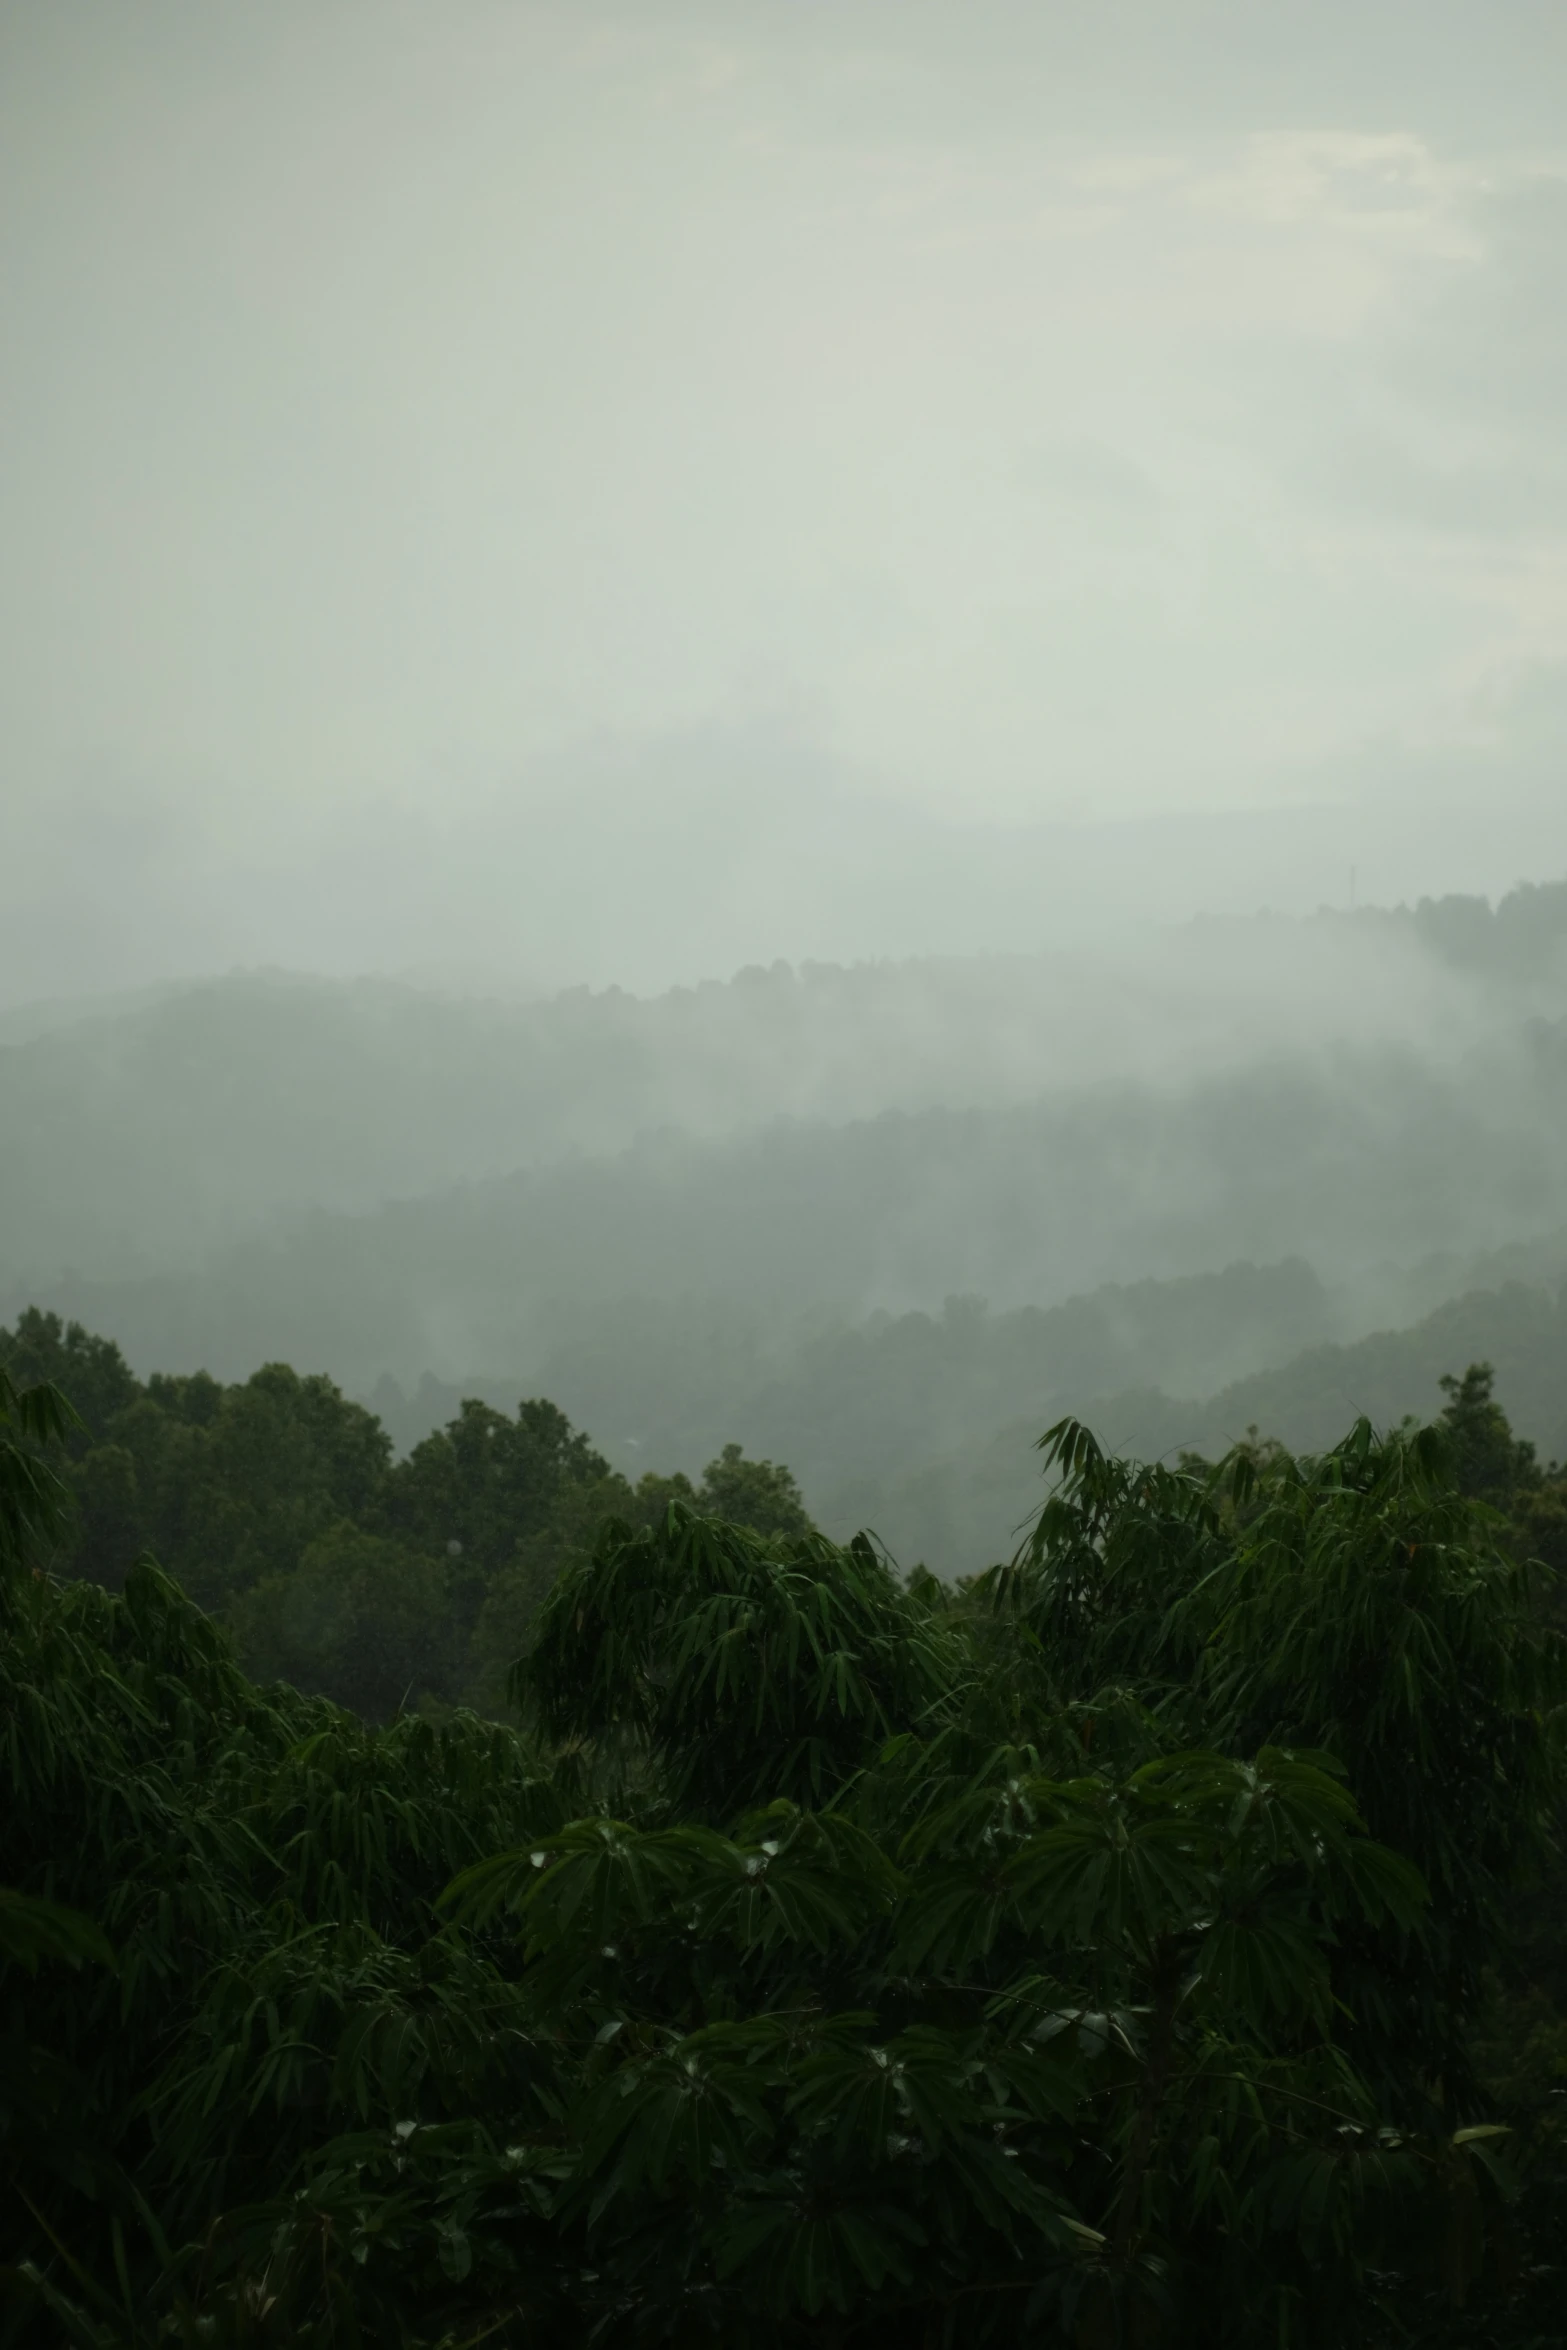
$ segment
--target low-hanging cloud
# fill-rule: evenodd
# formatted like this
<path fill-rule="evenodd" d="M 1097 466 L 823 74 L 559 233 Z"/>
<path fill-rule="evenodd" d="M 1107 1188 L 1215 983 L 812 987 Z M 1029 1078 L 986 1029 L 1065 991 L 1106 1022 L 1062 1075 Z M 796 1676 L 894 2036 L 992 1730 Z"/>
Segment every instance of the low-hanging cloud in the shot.
<path fill-rule="evenodd" d="M 1555 444 L 1567 350 L 1554 284 L 1567 170 L 1556 129 L 1565 37 L 1552 9 L 1351 8 L 914 6 L 328 5 L 225 12 L 164 0 L 119 15 L 65 0 L 0 33 L 0 398 L 4 399 L 0 774 L 14 852 L 0 886 L 7 997 L 268 959 L 342 970 L 473 959 L 520 977 L 660 982 L 755 957 L 1028 945 L 1015 871 L 1106 872 L 1102 892 L 1063 891 L 1082 919 L 1334 898 L 1357 867 L 1363 892 L 1506 885 L 1566 862 L 1554 752 L 1532 682 L 1567 659 L 1567 483 Z"/>

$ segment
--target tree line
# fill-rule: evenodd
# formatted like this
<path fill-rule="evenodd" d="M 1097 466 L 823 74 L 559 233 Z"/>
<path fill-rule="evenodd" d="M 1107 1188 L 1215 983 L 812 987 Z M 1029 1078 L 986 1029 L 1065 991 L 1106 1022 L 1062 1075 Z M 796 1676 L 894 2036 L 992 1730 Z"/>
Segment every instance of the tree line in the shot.
<path fill-rule="evenodd" d="M 898 1571 L 868 1536 L 835 1545 L 807 1524 L 783 1472 L 721 1459 L 706 1491 L 627 1488 L 589 1530 L 602 1463 L 547 1405 L 459 1420 L 401 1465 L 323 1381 L 124 1392 L 111 1349 L 40 1323 L 0 1378 L 0 1912 L 4 2326 L 26 2344 L 660 2344 L 1307 2346 L 1542 2343 L 1558 2335 L 1567 2211 L 1558 2084 L 1567 2081 L 1559 1825 L 1566 1667 L 1554 1578 L 1528 1556 L 1562 1486 L 1511 1433 L 1483 1365 L 1450 1383 L 1442 1418 L 1297 1457 L 1254 1437 L 1217 1462 L 1118 1460 L 1072 1419 L 1045 1438 L 1046 1497 L 1014 1558 L 954 1586 Z M 511 1723 L 447 1702 L 365 1709 L 245 1672 L 214 1609 L 242 1611 L 333 1525 L 439 1567 L 449 1609 L 526 1507 L 557 1547 L 507 1675 Z M 724 1471 L 795 1510 L 770 1527 L 722 1514 Z M 153 1513 L 200 1598 L 128 1540 Z"/>
<path fill-rule="evenodd" d="M 325 1377 L 267 1364 L 246 1381 L 225 1385 L 206 1375 L 134 1377 L 115 1343 L 32 1307 L 0 1339 L 0 1360 L 16 1383 L 53 1383 L 71 1399 L 76 1417 L 58 1446 L 70 1512 L 55 1562 L 59 1570 L 118 1590 L 136 1557 L 151 1552 L 188 1595 L 222 1624 L 249 1674 L 329 1696 L 373 1721 L 410 1707 L 464 1704 L 505 1712 L 505 1678 L 543 1596 L 565 1565 L 588 1554 L 604 1521 L 651 1524 L 675 1499 L 767 1534 L 804 1532 L 810 1524 L 792 1473 L 726 1444 L 699 1481 L 647 1472 L 633 1487 L 548 1400 L 523 1400 L 511 1416 L 471 1397 L 400 1461 L 380 1420 Z"/>

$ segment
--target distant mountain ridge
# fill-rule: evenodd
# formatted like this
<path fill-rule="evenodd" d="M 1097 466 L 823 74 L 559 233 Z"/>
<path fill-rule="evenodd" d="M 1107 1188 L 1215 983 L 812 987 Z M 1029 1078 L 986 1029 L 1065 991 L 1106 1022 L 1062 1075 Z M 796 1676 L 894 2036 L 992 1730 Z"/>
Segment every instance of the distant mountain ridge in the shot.
<path fill-rule="evenodd" d="M 655 1136 L 614 1157 L 584 1158 L 353 1214 L 320 1212 L 235 1241 L 193 1266 L 128 1280 L 11 1278 L 0 1306 L 46 1295 L 123 1341 L 134 1358 L 240 1376 L 259 1359 L 325 1363 L 352 1384 L 536 1363 L 587 1316 L 645 1301 L 721 1298 L 775 1327 L 937 1306 L 949 1294 L 985 1296 L 997 1310 L 1054 1302 L 1128 1276 L 1170 1280 L 1231 1262 L 1303 1257 L 1332 1285 L 1364 1266 L 1495 1249 L 1555 1228 L 1567 1193 L 1567 1023 L 1441 1071 L 1403 1049 L 1283 1059 L 1169 1092 L 1121 1086 L 994 1110 L 895 1112 L 841 1126 L 785 1122 L 729 1141 Z"/>
<path fill-rule="evenodd" d="M 1206 1399 L 1182 1398 L 1149 1385 L 1096 1395 L 1077 1390 L 1052 1397 L 1047 1411 L 1081 1417 L 1109 1448 L 1144 1458 L 1171 1458 L 1188 1449 L 1216 1458 L 1253 1428 L 1298 1450 L 1326 1447 L 1362 1414 L 1383 1429 L 1408 1418 L 1429 1422 L 1441 1409 L 1440 1378 L 1481 1360 L 1494 1364 L 1497 1391 L 1517 1432 L 1536 1442 L 1543 1460 L 1567 1461 L 1567 1287 L 1510 1283 L 1501 1289 L 1471 1291 L 1447 1301 L 1409 1328 L 1374 1332 L 1354 1342 L 1311 1346 L 1284 1362 L 1253 1372 Z M 828 1524 L 866 1518 L 905 1562 L 921 1557 L 942 1573 L 966 1571 L 974 1562 L 1008 1555 L 1017 1529 L 1038 1506 L 1040 1469 L 1036 1448 L 1044 1416 L 1038 1411 L 896 1478 L 816 1499 Z"/>
<path fill-rule="evenodd" d="M 334 982 L 263 973 L 144 991 L 117 1007 L 83 1001 L 0 1015 L 0 1288 L 51 1282 L 68 1269 L 95 1280 L 137 1278 L 196 1264 L 209 1252 L 319 1210 L 349 1214 L 578 1159 L 611 1160 L 659 1135 L 723 1144 L 777 1124 L 860 1127 L 884 1114 L 996 1112 L 1119 1088 L 1165 1097 L 1273 1062 L 1399 1049 L 1444 1072 L 1538 1020 L 1567 1016 L 1567 885 L 1515 893 L 1493 911 L 1479 900 L 1307 921 L 1203 922 L 1153 938 L 1139 954 L 975 958 L 743 971 L 731 980 L 647 998 L 582 990 L 527 1003 L 462 998 L 387 981 Z M 1110 1272 L 1123 1278 L 1159 1269 L 1126 1256 Z"/>
<path fill-rule="evenodd" d="M 1409 1324 L 1335 1342 L 1320 1334 L 1354 1306 L 1329 1292 L 1305 1264 L 1233 1265 L 1218 1275 L 1110 1287 L 1051 1308 L 991 1315 L 977 1298 L 952 1298 L 940 1315 L 877 1316 L 859 1327 L 826 1327 L 785 1344 L 734 1308 L 634 1305 L 593 1316 L 525 1376 L 378 1383 L 363 1395 L 403 1451 L 455 1415 L 461 1397 L 477 1396 L 510 1416 L 525 1395 L 546 1394 L 627 1473 L 686 1465 L 732 1440 L 795 1469 L 816 1519 L 839 1536 L 869 1524 L 901 1560 L 956 1574 L 1003 1555 L 1039 1500 L 1038 1436 L 1066 1413 L 1085 1419 L 1109 1447 L 1152 1459 L 1194 1449 L 1215 1457 L 1254 1427 L 1301 1450 L 1334 1442 L 1359 1413 L 1381 1426 L 1436 1414 L 1441 1376 L 1489 1360 L 1513 1424 L 1549 1458 L 1567 1458 L 1567 1229 L 1526 1256 L 1513 1251 L 1473 1274 L 1525 1272 L 1447 1299 Z M 1434 1266 L 1408 1275 L 1409 1295 L 1443 1276 Z M 1247 1367 L 1204 1394 L 1201 1383 L 1223 1365 Z"/>
<path fill-rule="evenodd" d="M 618 1462 L 698 1469 L 731 1439 L 793 1466 L 828 1524 L 875 1523 L 898 1552 L 947 1566 L 993 1551 L 1036 1487 L 1031 1438 L 1064 1410 L 1101 1414 L 1110 1440 L 1146 1452 L 1221 1447 L 1253 1420 L 1300 1445 L 1323 1441 L 1360 1407 L 1383 1419 L 1434 1409 L 1435 1378 L 1474 1355 L 1495 1358 L 1508 1409 L 1547 1448 L 1566 1449 L 1549 1294 L 1567 1274 L 1567 884 L 1508 897 L 1292 922 L 1195 924 L 1129 960 L 1042 956 L 760 971 L 643 1001 L 614 991 L 516 1003 L 472 1001 L 383 980 L 338 984 L 266 973 L 154 992 L 121 1011 L 47 1006 L 0 1051 L 0 1320 L 37 1301 L 116 1338 L 137 1365 L 241 1379 L 268 1359 L 331 1372 L 409 1443 L 469 1393 L 550 1395 Z"/>

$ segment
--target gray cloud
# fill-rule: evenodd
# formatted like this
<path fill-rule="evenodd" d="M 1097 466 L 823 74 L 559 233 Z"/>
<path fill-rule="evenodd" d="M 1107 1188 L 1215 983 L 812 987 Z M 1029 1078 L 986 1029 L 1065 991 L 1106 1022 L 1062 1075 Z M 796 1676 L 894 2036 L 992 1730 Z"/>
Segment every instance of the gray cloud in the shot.
<path fill-rule="evenodd" d="M 1508 881 L 1560 858 L 1554 704 L 1519 729 L 1496 714 L 1567 655 L 1567 510 L 1556 438 L 1567 360 L 1557 258 L 1567 189 L 1555 156 L 1567 33 L 1554 6 L 1253 7 L 1199 0 L 1070 11 L 987 4 L 446 6 L 348 0 L 226 11 L 162 0 L 121 13 L 64 0 L 0 30 L 0 779 L 14 854 L 0 882 L 5 993 L 249 959 L 390 967 L 472 953 L 534 977 L 671 976 L 764 952 L 840 954 L 983 943 L 1027 926 L 1016 842 L 1067 842 L 1056 864 L 1107 876 L 1058 919 L 1324 893 L 1345 823 L 1383 849 L 1388 891 Z M 1249 812 L 1224 854 L 1168 854 L 1226 810 Z M 1379 812 L 1415 790 L 1427 811 L 1418 848 Z M 1506 870 L 1475 814 L 1505 803 Z M 1294 883 L 1270 843 L 1313 841 Z"/>

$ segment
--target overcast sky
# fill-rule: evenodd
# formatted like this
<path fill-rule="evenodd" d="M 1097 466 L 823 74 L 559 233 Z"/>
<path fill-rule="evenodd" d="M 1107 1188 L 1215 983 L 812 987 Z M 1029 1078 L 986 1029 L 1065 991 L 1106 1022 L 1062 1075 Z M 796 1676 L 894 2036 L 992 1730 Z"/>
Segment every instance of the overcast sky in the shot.
<path fill-rule="evenodd" d="M 1567 14 L 1558 1 L 742 0 L 536 7 L 513 0 L 53 0 L 0 20 L 0 998 L 73 991 L 240 963 L 491 970 L 525 980 L 658 982 L 749 960 L 1024 944 L 1091 918 L 1317 900 L 1508 884 L 1567 873 Z"/>

